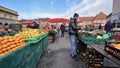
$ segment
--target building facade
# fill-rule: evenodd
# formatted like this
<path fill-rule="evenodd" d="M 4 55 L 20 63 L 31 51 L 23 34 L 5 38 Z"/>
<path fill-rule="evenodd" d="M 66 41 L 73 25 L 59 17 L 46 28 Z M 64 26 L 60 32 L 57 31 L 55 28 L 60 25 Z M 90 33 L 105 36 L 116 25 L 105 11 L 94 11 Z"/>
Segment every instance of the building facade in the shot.
<path fill-rule="evenodd" d="M 112 22 L 116 20 L 120 20 L 120 7 L 119 9 L 120 4 L 120 0 L 113 0 L 113 4 L 112 17 Z"/>
<path fill-rule="evenodd" d="M 95 24 L 93 25 L 104 24 L 106 23 L 106 19 L 107 15 L 102 12 L 101 12 L 95 16 L 87 17 L 80 17 L 79 23 L 82 23 L 83 26 L 88 25 Z"/>
<path fill-rule="evenodd" d="M 2 6 L 0 6 L 0 22 L 4 24 L 6 23 L 10 24 L 13 23 L 17 23 L 18 21 L 18 13 L 17 12 L 10 9 L 6 8 Z"/>
<path fill-rule="evenodd" d="M 110 13 L 107 17 L 107 22 L 110 21 L 111 23 L 112 17 L 112 13 Z"/>
<path fill-rule="evenodd" d="M 79 20 L 80 18 L 79 22 L 82 23 L 83 26 L 90 24 L 94 23 L 93 22 L 94 17 L 90 16 L 92 17 L 80 17 Z"/>
<path fill-rule="evenodd" d="M 98 23 L 105 24 L 106 23 L 106 19 L 107 15 L 102 12 L 100 12 L 100 13 L 96 15 L 93 21 L 93 23 Z"/>

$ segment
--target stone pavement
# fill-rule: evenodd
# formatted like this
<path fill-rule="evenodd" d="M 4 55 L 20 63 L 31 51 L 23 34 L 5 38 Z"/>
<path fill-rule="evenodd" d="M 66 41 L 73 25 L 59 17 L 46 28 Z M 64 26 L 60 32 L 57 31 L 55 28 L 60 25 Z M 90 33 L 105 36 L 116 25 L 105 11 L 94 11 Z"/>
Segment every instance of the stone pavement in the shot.
<path fill-rule="evenodd" d="M 76 61 L 70 57 L 70 44 L 68 34 L 67 36 L 67 33 L 65 37 L 58 37 L 56 41 L 54 43 L 50 43 L 50 44 L 47 50 L 44 55 L 43 55 L 41 59 L 38 63 L 36 67 L 37 68 L 86 68 L 83 62 L 81 61 L 83 60 Z"/>

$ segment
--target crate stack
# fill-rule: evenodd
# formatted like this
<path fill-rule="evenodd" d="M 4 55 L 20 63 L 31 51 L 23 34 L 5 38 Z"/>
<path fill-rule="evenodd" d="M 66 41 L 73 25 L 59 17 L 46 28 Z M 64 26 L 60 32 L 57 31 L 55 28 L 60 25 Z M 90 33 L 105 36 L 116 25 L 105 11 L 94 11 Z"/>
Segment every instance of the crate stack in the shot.
<path fill-rule="evenodd" d="M 94 68 L 94 49 L 92 48 L 88 48 L 88 58 L 87 67 L 90 68 Z"/>
<path fill-rule="evenodd" d="M 87 67 L 90 68 L 102 68 L 103 64 L 103 56 L 92 48 L 88 48 L 88 54 Z"/>
<path fill-rule="evenodd" d="M 84 64 L 88 64 L 87 63 L 88 59 L 87 61 L 88 57 L 87 55 L 89 54 L 86 52 L 81 52 L 81 54 L 79 55 L 82 60 L 84 63 Z"/>
<path fill-rule="evenodd" d="M 99 53 L 96 51 L 95 51 L 94 64 L 95 68 L 102 68 L 103 66 L 103 62 L 104 56 Z"/>

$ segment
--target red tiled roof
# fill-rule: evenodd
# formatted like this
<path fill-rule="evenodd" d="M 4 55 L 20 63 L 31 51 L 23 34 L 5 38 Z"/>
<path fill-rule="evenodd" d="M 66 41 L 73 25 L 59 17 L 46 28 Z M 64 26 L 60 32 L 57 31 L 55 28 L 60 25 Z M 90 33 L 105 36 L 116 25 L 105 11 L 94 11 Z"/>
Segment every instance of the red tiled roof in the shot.
<path fill-rule="evenodd" d="M 36 19 L 37 21 L 46 22 L 50 19 L 48 18 L 40 18 Z"/>
<path fill-rule="evenodd" d="M 102 12 L 101 12 L 97 15 L 96 15 L 94 19 L 96 20 L 100 19 L 104 19 L 108 16 Z"/>
<path fill-rule="evenodd" d="M 94 17 L 93 16 L 89 17 L 80 17 L 78 23 L 82 23 L 84 21 L 91 21 L 101 19 L 106 19 L 107 15 L 102 12 L 99 13 L 99 14 Z"/>

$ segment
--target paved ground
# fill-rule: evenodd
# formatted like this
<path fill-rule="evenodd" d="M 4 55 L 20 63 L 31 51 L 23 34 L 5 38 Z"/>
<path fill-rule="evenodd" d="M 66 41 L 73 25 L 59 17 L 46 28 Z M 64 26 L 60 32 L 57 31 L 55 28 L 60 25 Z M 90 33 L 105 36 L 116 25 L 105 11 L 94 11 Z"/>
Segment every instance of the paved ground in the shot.
<path fill-rule="evenodd" d="M 54 43 L 50 43 L 50 44 L 47 50 L 41 59 L 38 63 L 36 68 L 86 68 L 84 64 L 81 60 L 77 61 L 76 61 L 70 57 L 70 44 L 69 40 L 68 35 L 64 37 L 59 37 Z"/>

